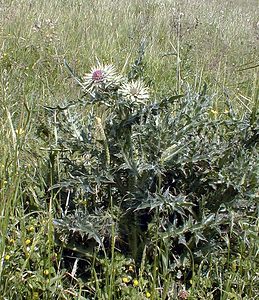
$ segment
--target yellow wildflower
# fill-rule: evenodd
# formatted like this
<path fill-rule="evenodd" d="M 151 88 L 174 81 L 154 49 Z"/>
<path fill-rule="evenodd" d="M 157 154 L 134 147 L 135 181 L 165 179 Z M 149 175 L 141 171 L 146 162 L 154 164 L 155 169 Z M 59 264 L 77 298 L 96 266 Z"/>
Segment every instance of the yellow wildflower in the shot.
<path fill-rule="evenodd" d="M 16 134 L 19 135 L 23 135 L 25 132 L 25 130 L 21 128 L 17 129 L 16 130 Z"/>
<path fill-rule="evenodd" d="M 151 297 L 151 295 L 147 290 L 146 295 L 146 297 L 149 298 Z"/>
<path fill-rule="evenodd" d="M 140 284 L 139 283 L 137 279 L 136 278 L 133 282 L 133 286 L 136 287 Z"/>
<path fill-rule="evenodd" d="M 34 230 L 34 226 L 30 226 L 28 230 L 31 232 L 35 231 Z"/>
<path fill-rule="evenodd" d="M 39 299 L 39 293 L 37 292 L 33 292 L 33 298 L 31 299 L 35 300 Z"/>
<path fill-rule="evenodd" d="M 122 279 L 123 283 L 129 283 L 130 281 L 129 277 L 123 277 Z"/>
<path fill-rule="evenodd" d="M 5 259 L 7 262 L 10 258 L 10 255 L 7 254 L 5 257 Z"/>
<path fill-rule="evenodd" d="M 49 275 L 49 270 L 45 269 L 43 273 L 45 274 L 43 275 L 47 275 L 45 276 Z"/>
<path fill-rule="evenodd" d="M 28 238 L 25 242 L 26 246 L 27 245 L 31 244 L 31 240 L 29 239 Z"/>
<path fill-rule="evenodd" d="M 216 110 L 211 109 L 211 112 L 215 115 L 219 114 L 218 113 L 218 111 Z"/>

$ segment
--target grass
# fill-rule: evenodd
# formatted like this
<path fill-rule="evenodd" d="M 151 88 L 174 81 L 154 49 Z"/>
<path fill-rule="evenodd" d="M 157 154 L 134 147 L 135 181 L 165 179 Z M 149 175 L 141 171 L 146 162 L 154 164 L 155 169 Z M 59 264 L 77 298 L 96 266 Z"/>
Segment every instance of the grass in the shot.
<path fill-rule="evenodd" d="M 1 299 L 114 299 L 113 295 L 120 289 L 122 299 L 185 299 L 181 292 L 188 288 L 188 299 L 255 299 L 258 294 L 258 215 L 254 214 L 248 220 L 233 221 L 231 229 L 239 231 L 231 237 L 231 231 L 221 239 L 224 245 L 217 255 L 209 253 L 197 263 L 192 256 L 192 251 L 187 261 L 175 260 L 183 267 L 176 277 L 168 272 L 169 245 L 158 242 L 159 233 L 154 224 L 150 225 L 156 248 L 156 260 L 150 263 L 149 248 L 143 247 L 138 267 L 133 257 L 125 257 L 116 251 L 117 247 L 116 233 L 120 216 L 116 207 L 109 207 L 112 223 L 110 253 L 104 253 L 100 258 L 97 250 L 89 244 L 86 248 L 73 250 L 75 244 L 58 244 L 53 222 L 63 214 L 60 203 L 62 196 L 54 189 L 48 189 L 62 177 L 62 155 L 57 151 L 48 151 L 53 141 L 57 141 L 57 134 L 45 113 L 43 106 L 56 106 L 78 98 L 82 95 L 64 65 L 64 58 L 79 76 L 86 74 L 97 59 L 105 63 L 113 63 L 123 73 L 127 73 L 137 57 L 142 45 L 145 50 L 142 75 L 154 98 L 183 94 L 190 90 L 201 94 L 206 82 L 208 96 L 213 99 L 212 116 L 215 120 L 224 116 L 227 100 L 237 118 L 243 119 L 251 112 L 256 124 L 258 108 L 258 46 L 259 32 L 257 0 L 212 1 L 126 0 L 52 1 L 6 0 L 1 2 L 0 11 L 1 44 L 0 55 L 0 117 L 0 143 L 1 147 L 0 170 L 0 283 Z M 257 166 L 243 166 L 249 170 Z M 258 175 L 253 182 L 258 186 Z M 62 233 L 59 239 L 67 239 Z M 81 255 L 76 256 L 73 251 Z"/>

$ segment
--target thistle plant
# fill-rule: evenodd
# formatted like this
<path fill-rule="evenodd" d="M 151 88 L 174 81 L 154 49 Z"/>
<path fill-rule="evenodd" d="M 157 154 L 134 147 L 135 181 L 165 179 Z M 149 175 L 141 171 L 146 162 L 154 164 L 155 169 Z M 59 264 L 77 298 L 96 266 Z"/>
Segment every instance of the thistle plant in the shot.
<path fill-rule="evenodd" d="M 57 235 L 57 244 L 79 257 L 83 255 L 95 262 L 99 273 L 94 275 L 101 278 L 107 270 L 107 258 L 110 262 L 113 271 L 116 256 L 119 251 L 126 257 L 130 257 L 136 266 L 136 270 L 141 270 L 144 251 L 147 263 L 152 261 L 155 267 L 148 273 L 153 282 L 149 287 L 154 295 L 159 298 L 156 286 L 169 278 L 173 278 L 180 283 L 183 278 L 195 276 L 195 264 L 208 255 L 227 252 L 223 236 L 231 236 L 233 241 L 240 235 L 241 229 L 238 225 L 245 212 L 252 218 L 256 213 L 256 188 L 258 181 L 258 155 L 255 150 L 258 142 L 257 127 L 249 121 L 249 116 L 237 120 L 227 101 L 226 108 L 230 112 L 215 119 L 212 113 L 213 98 L 207 95 L 206 85 L 201 93 L 197 94 L 188 90 L 184 95 L 172 95 L 159 100 L 152 97 L 152 92 L 141 79 L 128 78 L 118 73 L 113 65 L 103 65 L 98 61 L 98 66 L 91 69 L 90 73 L 79 78 L 74 75 L 69 66 L 70 73 L 82 89 L 82 99 L 54 108 L 47 108 L 55 119 L 52 129 L 55 133 L 55 145 L 49 148 L 58 150 L 53 167 L 58 164 L 58 175 L 54 177 L 55 183 L 48 188 L 57 194 L 55 227 Z M 116 282 L 116 274 L 110 273 L 103 288 L 109 286 L 107 294 L 112 295 L 112 288 Z M 240 166 L 246 171 L 243 175 L 239 173 Z"/>

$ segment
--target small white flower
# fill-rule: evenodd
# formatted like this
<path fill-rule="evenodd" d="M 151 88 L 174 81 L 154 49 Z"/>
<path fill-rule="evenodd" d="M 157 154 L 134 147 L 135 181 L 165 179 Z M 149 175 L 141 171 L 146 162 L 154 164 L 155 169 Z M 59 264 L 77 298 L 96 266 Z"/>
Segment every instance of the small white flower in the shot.
<path fill-rule="evenodd" d="M 149 98 L 149 94 L 147 86 L 146 88 L 143 82 L 139 80 L 135 81 L 133 81 L 128 83 L 124 83 L 120 89 L 118 91 L 125 99 L 130 101 L 131 102 L 137 102 L 142 103 Z"/>
<path fill-rule="evenodd" d="M 84 75 L 83 78 L 83 85 L 85 89 L 91 91 L 101 89 L 105 90 L 110 89 L 116 88 L 121 83 L 122 79 L 122 77 L 118 75 L 113 65 L 102 65 L 99 61 L 97 66 L 92 68 L 90 73 Z"/>

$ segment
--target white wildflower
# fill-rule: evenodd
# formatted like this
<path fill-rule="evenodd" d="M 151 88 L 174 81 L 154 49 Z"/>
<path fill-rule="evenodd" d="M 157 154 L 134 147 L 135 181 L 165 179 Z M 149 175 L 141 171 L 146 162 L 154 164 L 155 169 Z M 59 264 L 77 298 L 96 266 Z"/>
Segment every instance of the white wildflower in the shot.
<path fill-rule="evenodd" d="M 125 99 L 133 103 L 135 102 L 142 103 L 149 98 L 149 94 L 147 86 L 146 88 L 143 82 L 139 80 L 135 81 L 133 81 L 128 83 L 124 83 L 118 91 Z"/>

